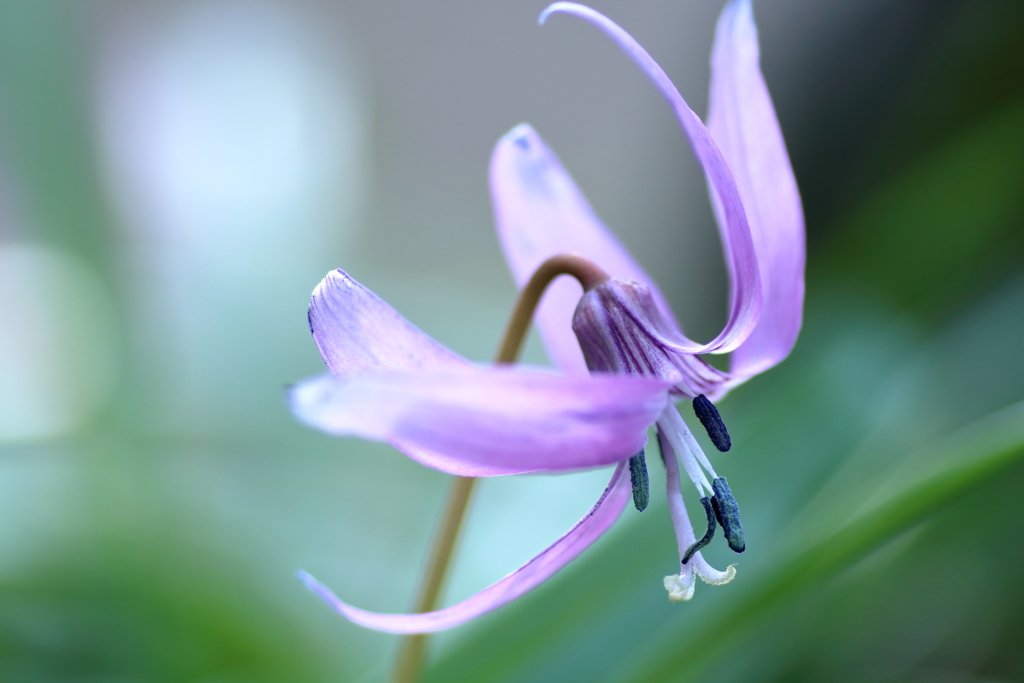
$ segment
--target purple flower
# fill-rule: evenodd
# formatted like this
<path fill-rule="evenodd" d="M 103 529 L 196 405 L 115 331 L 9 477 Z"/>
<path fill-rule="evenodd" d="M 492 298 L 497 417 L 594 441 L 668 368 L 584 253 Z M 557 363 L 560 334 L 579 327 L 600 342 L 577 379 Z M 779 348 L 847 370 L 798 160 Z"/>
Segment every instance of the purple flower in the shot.
<path fill-rule="evenodd" d="M 516 599 L 553 575 L 609 529 L 632 497 L 638 508 L 646 506 L 646 469 L 643 450 L 647 427 L 655 422 L 668 477 L 667 492 L 683 570 L 664 579 L 672 600 L 690 599 L 696 575 L 711 583 L 727 583 L 736 570 L 715 571 L 699 553 L 720 523 L 731 548 L 744 549 L 738 510 L 725 478 L 719 478 L 671 400 L 689 398 L 717 448 L 728 449 L 728 434 L 711 400 L 782 360 L 791 350 L 801 323 L 803 288 L 803 222 L 798 193 L 770 98 L 759 69 L 757 38 L 749 0 L 732 0 L 720 18 L 713 52 L 709 128 L 692 112 L 661 69 L 627 33 L 596 11 L 574 3 L 556 2 L 541 15 L 541 22 L 557 11 L 589 19 L 617 42 L 648 74 L 672 106 L 706 175 L 725 250 L 731 285 L 729 320 L 720 334 L 706 345 L 688 340 L 656 286 L 602 224 L 552 152 L 528 126 L 517 127 L 498 143 L 491 162 L 491 185 L 498 230 L 514 275 L 522 288 L 540 264 L 557 254 L 576 253 L 592 261 L 610 276 L 585 291 L 565 277 L 552 283 L 535 316 L 549 354 L 565 375 L 531 369 L 473 366 L 422 333 L 377 297 L 342 272 L 331 273 L 315 291 L 309 308 L 312 334 L 332 374 L 300 384 L 291 395 L 294 412 L 307 423 L 330 432 L 387 441 L 422 464 L 462 476 L 487 476 L 543 470 L 562 471 L 618 463 L 605 492 L 587 515 L 558 541 L 507 577 L 459 604 L 426 614 L 377 614 L 349 606 L 303 571 L 299 575 L 306 585 L 346 618 L 367 627 L 399 633 L 422 633 L 450 628 Z M 697 540 L 682 503 L 678 461 L 698 490 L 707 516 L 707 532 Z M 732 352 L 728 373 L 711 367 L 699 355 Z"/>

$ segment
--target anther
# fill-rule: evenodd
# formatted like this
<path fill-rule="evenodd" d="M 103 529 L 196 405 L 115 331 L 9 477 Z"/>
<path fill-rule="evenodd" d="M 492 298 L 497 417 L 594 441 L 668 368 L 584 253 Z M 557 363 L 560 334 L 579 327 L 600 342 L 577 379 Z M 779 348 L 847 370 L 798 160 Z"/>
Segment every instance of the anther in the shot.
<path fill-rule="evenodd" d="M 633 501 L 635 506 L 638 511 L 642 511 L 648 506 L 649 500 L 649 481 L 648 472 L 645 459 L 645 452 L 642 448 L 638 453 L 629 459 L 630 478 L 631 480 Z"/>
<path fill-rule="evenodd" d="M 706 546 L 712 539 L 717 528 L 716 521 L 716 513 L 710 498 L 706 496 L 700 499 L 700 503 L 704 507 L 707 519 L 707 529 L 703 537 L 698 540 L 687 549 L 682 558 L 681 563 L 683 565 L 687 564 L 694 554 Z"/>
<path fill-rule="evenodd" d="M 722 526 L 729 548 L 738 553 L 745 551 L 745 543 L 738 505 L 724 477 L 718 477 L 713 480 L 712 487 L 714 494 L 711 501 L 718 523 Z"/>
<path fill-rule="evenodd" d="M 698 419 L 702 424 L 715 447 L 723 453 L 731 449 L 731 439 L 717 408 L 703 393 L 693 399 L 693 409 Z"/>

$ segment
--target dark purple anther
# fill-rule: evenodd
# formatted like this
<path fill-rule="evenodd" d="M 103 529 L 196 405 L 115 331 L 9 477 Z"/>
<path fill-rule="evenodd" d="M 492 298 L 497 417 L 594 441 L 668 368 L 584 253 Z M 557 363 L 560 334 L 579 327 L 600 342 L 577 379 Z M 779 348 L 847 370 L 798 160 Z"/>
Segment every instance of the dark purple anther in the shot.
<path fill-rule="evenodd" d="M 731 449 L 731 438 L 717 409 L 711 401 L 701 394 L 693 400 L 693 408 L 697 417 L 707 432 L 709 438 L 717 449 L 723 453 Z"/>

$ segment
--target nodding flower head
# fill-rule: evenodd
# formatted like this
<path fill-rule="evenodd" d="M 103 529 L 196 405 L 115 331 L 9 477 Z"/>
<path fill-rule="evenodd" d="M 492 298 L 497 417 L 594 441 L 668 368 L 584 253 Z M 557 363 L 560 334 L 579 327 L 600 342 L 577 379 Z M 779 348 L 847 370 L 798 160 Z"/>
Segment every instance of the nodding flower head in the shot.
<path fill-rule="evenodd" d="M 713 340 L 702 344 L 687 337 L 655 283 L 602 223 L 552 151 L 532 128 L 524 125 L 512 130 L 496 148 L 491 164 L 492 189 L 499 234 L 513 274 L 521 285 L 540 262 L 556 253 L 578 253 L 609 273 L 610 279 L 583 292 L 569 280 L 555 283 L 538 310 L 537 323 L 550 356 L 566 373 L 603 372 L 658 378 L 670 384 L 669 397 L 687 401 L 717 451 L 730 451 L 733 442 L 715 403 L 734 387 L 785 359 L 794 344 L 803 319 L 804 227 L 800 198 L 775 114 L 759 65 L 759 49 L 750 0 L 729 1 L 719 19 L 712 56 L 712 76 L 707 128 L 693 112 L 654 59 L 623 29 L 590 7 L 558 1 L 543 12 L 541 23 L 560 12 L 588 20 L 618 44 L 652 81 L 671 106 L 705 174 L 722 241 L 731 286 L 727 324 Z M 681 572 L 665 580 L 672 600 L 690 599 L 696 575 L 715 585 L 732 579 L 735 569 L 717 572 L 702 559 L 701 551 L 720 529 L 730 549 L 741 553 L 746 547 L 737 502 L 725 478 L 720 476 L 671 401 L 655 421 L 669 482 L 668 499 L 680 550 Z M 706 515 L 706 531 L 696 539 L 682 500 L 678 482 L 680 471 L 694 484 Z M 648 500 L 646 462 L 639 452 L 629 460 L 634 502 L 638 508 Z M 730 352 L 729 370 L 720 370 L 703 360 L 705 354 Z"/>
<path fill-rule="evenodd" d="M 508 576 L 456 605 L 421 614 L 378 614 L 351 606 L 303 571 L 298 578 L 340 614 L 365 627 L 398 633 L 421 633 L 451 628 L 515 599 L 551 577 L 610 528 L 630 501 L 642 510 L 650 499 L 645 449 L 647 428 L 654 423 L 667 476 L 667 498 L 679 548 L 680 570 L 663 581 L 672 601 L 691 598 L 696 576 L 711 584 L 728 583 L 735 575 L 734 566 L 719 572 L 700 553 L 721 529 L 727 545 L 738 553 L 746 547 L 736 499 L 724 477 L 719 476 L 673 402 L 687 400 L 717 450 L 728 451 L 732 440 L 714 403 L 735 386 L 778 363 L 789 354 L 802 323 L 804 236 L 800 199 L 770 98 L 759 67 L 757 35 L 749 0 L 729 0 L 719 20 L 713 50 L 708 126 L 692 111 L 658 65 L 629 34 L 600 13 L 576 3 L 558 2 L 543 11 L 541 22 L 560 12 L 586 19 L 612 38 L 646 73 L 671 106 L 705 174 L 722 239 L 731 287 L 727 324 L 713 340 L 702 344 L 687 338 L 657 286 L 602 223 L 552 151 L 529 126 L 518 126 L 497 143 L 490 164 L 491 192 L 498 232 L 513 276 L 523 289 L 542 265 L 558 255 L 575 254 L 608 275 L 586 282 L 587 292 L 566 277 L 555 280 L 542 299 L 535 318 L 548 353 L 563 374 L 504 366 L 485 368 L 472 365 L 427 336 L 341 270 L 327 275 L 310 302 L 310 328 L 331 374 L 299 384 L 290 393 L 293 411 L 304 421 L 328 432 L 386 441 L 423 465 L 461 476 L 494 476 L 536 471 L 566 471 L 616 464 L 607 488 L 590 511 L 560 539 Z M 681 472 L 694 484 L 706 518 L 706 531 L 697 539 L 682 501 Z M 718 370 L 701 359 L 707 353 L 731 353 L 728 370 Z"/>

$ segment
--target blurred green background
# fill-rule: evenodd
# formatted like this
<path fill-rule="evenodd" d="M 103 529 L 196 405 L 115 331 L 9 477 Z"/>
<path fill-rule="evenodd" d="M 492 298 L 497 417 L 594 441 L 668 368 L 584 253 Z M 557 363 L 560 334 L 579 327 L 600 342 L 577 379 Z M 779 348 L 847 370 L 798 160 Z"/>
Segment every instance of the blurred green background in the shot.
<path fill-rule="evenodd" d="M 330 612 L 290 577 L 304 567 L 356 605 L 378 610 L 407 610 L 447 479 L 382 446 L 317 434 L 295 422 L 283 403 L 285 385 L 323 369 L 304 322 L 309 293 L 329 268 L 344 267 L 436 338 L 473 359 L 490 358 L 515 295 L 491 223 L 485 168 L 492 144 L 513 125 L 529 120 L 560 155 L 602 216 L 661 284 L 690 332 L 710 338 L 724 319 L 725 280 L 702 178 L 666 106 L 634 67 L 594 28 L 564 17 L 536 27 L 542 3 L 231 0 L 0 0 L 0 681 L 248 681 L 383 681 L 398 639 L 357 628 Z M 805 202 L 810 247 L 805 331 L 789 361 L 735 391 L 721 406 L 736 445 L 717 460 L 743 507 L 748 543 L 732 585 L 699 587 L 692 603 L 670 604 L 660 582 L 678 563 L 658 468 L 652 468 L 653 504 L 642 515 L 631 509 L 606 537 L 554 580 L 517 603 L 435 639 L 427 681 L 897 681 L 954 683 L 1024 680 L 1024 496 L 1024 353 L 1024 5 L 1014 0 L 755 0 L 763 60 Z M 478 491 L 447 594 L 449 604 L 503 576 L 563 533 L 599 496 L 608 472 L 486 480 Z M 595 2 L 651 50 L 699 113 L 706 109 L 707 63 L 719 1 Z M 716 543 L 707 554 L 719 567 L 736 559 Z M 526 360 L 546 362 L 535 338 Z"/>

